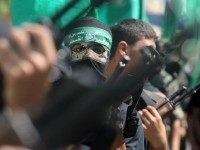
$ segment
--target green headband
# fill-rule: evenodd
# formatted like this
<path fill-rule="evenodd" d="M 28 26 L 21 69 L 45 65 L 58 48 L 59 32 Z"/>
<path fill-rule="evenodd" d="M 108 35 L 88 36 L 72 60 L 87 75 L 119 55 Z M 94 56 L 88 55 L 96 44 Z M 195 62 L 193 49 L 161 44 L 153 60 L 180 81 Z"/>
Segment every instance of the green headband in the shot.
<path fill-rule="evenodd" d="M 77 43 L 81 43 L 86 42 L 84 43 L 91 42 L 95 42 L 101 44 L 105 46 L 110 50 L 112 42 L 112 37 L 110 33 L 103 29 L 95 27 L 79 27 L 70 31 L 70 33 L 65 37 L 64 41 L 64 45 L 69 46 L 73 45 Z"/>

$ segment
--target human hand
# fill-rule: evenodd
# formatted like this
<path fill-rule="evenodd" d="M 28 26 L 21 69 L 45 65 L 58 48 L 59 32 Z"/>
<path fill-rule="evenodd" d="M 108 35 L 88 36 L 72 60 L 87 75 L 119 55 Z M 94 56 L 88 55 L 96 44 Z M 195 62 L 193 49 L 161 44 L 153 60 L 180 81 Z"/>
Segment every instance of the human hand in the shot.
<path fill-rule="evenodd" d="M 0 69 L 4 77 L 4 98 L 6 105 L 12 108 L 21 108 L 25 107 L 34 103 L 40 102 L 46 95 L 49 89 L 50 85 L 48 81 L 49 72 L 56 61 L 56 50 L 52 36 L 50 30 L 43 26 L 35 24 L 29 24 L 31 25 L 26 25 L 20 28 L 12 28 L 10 32 L 10 36 L 9 40 L 4 38 L 0 38 Z"/>
<path fill-rule="evenodd" d="M 162 121 L 162 119 L 158 112 L 155 108 L 151 106 L 147 106 L 146 108 L 140 111 L 139 112 L 140 115 L 142 120 L 144 131 L 145 138 L 149 141 L 153 149 L 163 149 L 161 150 L 167 149 L 167 137 L 165 127 Z"/>

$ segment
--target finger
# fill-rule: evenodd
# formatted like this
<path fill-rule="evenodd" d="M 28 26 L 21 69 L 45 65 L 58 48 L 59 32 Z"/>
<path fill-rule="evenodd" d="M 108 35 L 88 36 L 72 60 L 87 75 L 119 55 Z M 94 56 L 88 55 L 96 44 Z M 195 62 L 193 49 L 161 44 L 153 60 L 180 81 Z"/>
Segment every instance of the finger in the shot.
<path fill-rule="evenodd" d="M 143 112 L 141 115 L 141 117 L 142 123 L 147 126 L 151 123 L 149 121 L 144 114 Z"/>
<path fill-rule="evenodd" d="M 161 117 L 157 110 L 155 110 L 157 109 L 151 106 L 147 106 L 146 108 L 155 118 L 160 119 L 161 119 Z"/>
<path fill-rule="evenodd" d="M 143 116 L 149 121 L 147 122 L 155 122 L 155 118 L 147 109 L 143 109 L 142 112 L 143 112 Z"/>
<path fill-rule="evenodd" d="M 143 111 L 138 111 L 138 112 L 141 117 L 143 113 L 141 112 Z"/>
<path fill-rule="evenodd" d="M 5 78 L 7 78 L 11 76 L 15 78 L 21 77 L 20 76 L 25 74 L 29 74 L 31 73 L 33 68 L 32 69 L 31 64 L 24 60 L 19 58 L 15 51 L 12 49 L 9 43 L 6 39 L 0 39 L 0 64 L 2 71 L 5 75 Z"/>
<path fill-rule="evenodd" d="M 34 68 L 36 73 L 40 73 L 41 76 L 41 73 L 45 73 L 42 75 L 46 76 L 46 74 L 48 74 L 52 66 L 48 63 L 44 55 L 42 55 L 36 51 L 33 51 L 29 53 L 29 60 L 32 64 Z"/>
<path fill-rule="evenodd" d="M 145 124 L 142 124 L 144 131 L 148 129 L 147 128 Z"/>
<path fill-rule="evenodd" d="M 11 48 L 11 47 L 7 39 L 1 38 L 0 41 L 0 63 L 2 70 L 3 71 L 7 70 L 9 67 L 10 66 L 14 66 L 17 62 L 17 57 L 14 52 Z"/>
<path fill-rule="evenodd" d="M 30 37 L 27 32 L 26 33 L 23 29 L 19 28 L 12 28 L 12 30 L 10 32 L 9 38 L 11 45 L 13 48 L 14 49 L 15 49 L 19 56 L 22 57 L 27 58 L 28 53 L 30 50 Z"/>
<path fill-rule="evenodd" d="M 56 59 L 56 50 L 53 38 L 51 31 L 47 28 L 43 26 L 36 24 L 34 24 L 30 25 L 26 25 L 22 27 L 30 34 L 33 39 L 34 43 L 31 44 L 44 55 L 49 62 L 50 64 L 54 64 Z"/>

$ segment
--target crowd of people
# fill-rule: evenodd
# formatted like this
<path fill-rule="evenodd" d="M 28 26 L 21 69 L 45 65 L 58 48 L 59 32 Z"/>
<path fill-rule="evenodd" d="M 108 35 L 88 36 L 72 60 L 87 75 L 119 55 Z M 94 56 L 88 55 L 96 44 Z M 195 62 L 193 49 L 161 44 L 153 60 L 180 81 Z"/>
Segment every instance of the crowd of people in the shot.
<path fill-rule="evenodd" d="M 84 16 L 73 21 L 61 42 L 62 43 L 59 47 L 55 41 L 55 35 L 47 26 L 35 23 L 26 23 L 19 27 L 8 26 L 0 19 L 0 69 L 2 85 L 1 94 L 2 94 L 1 101 L 2 105 L 0 117 L 0 150 L 15 150 L 34 149 L 43 150 L 47 149 L 86 150 L 166 150 L 190 149 L 195 150 L 200 146 L 198 137 L 199 133 L 199 112 L 198 91 L 189 98 L 187 106 L 181 107 L 178 116 L 175 116 L 175 111 L 171 114 L 161 114 L 156 108 L 165 99 L 168 103 L 168 97 L 175 92 L 168 87 L 173 83 L 169 80 L 165 86 L 159 85 L 163 82 L 155 82 L 156 79 L 163 80 L 162 73 L 167 71 L 162 67 L 169 65 L 164 60 L 165 55 L 163 49 L 158 47 L 158 38 L 154 30 L 150 24 L 138 19 L 123 19 L 116 24 L 110 27 L 96 18 L 92 17 Z M 172 81 L 178 76 L 169 75 Z M 152 105 L 149 101 L 153 102 L 157 105 Z"/>

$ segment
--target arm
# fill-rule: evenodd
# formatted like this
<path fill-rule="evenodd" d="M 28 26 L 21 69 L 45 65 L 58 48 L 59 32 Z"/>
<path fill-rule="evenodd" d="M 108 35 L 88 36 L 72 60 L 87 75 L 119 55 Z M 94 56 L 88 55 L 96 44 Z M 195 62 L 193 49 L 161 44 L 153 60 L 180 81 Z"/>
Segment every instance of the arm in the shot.
<path fill-rule="evenodd" d="M 39 108 L 37 107 L 41 105 L 50 87 L 48 79 L 49 77 L 49 73 L 56 60 L 56 52 L 52 36 L 50 31 L 45 27 L 40 25 L 32 24 L 33 25 L 28 25 L 18 28 L 12 28 L 10 31 L 9 40 L 5 38 L 0 38 L 0 70 L 4 78 L 4 91 L 3 91 L 5 106 L 3 116 L 5 116 L 8 125 L 4 126 L 2 120 L 0 124 L 1 131 L 5 131 L 5 136 L 14 137 L 13 134 L 19 135 L 17 132 L 20 126 L 20 129 L 26 130 L 23 123 L 25 115 L 26 121 L 30 119 L 24 112 L 23 109 L 29 108 L 29 106 L 37 106 L 33 109 Z M 4 135 L 0 134 L 0 144 L 10 144 L 12 140 L 4 138 Z M 29 138 L 35 139 L 31 135 L 29 129 Z M 14 144 L 20 144 L 21 140 L 13 143 Z M 9 132 L 14 129 L 15 133 L 11 133 Z M 20 123 L 20 117 L 23 121 Z M 10 128 L 7 128 L 9 124 Z M 16 120 L 17 122 L 18 125 L 16 125 Z M 14 138 L 19 138 L 19 136 L 17 137 Z M 3 143 L 1 140 L 3 139 Z"/>
<path fill-rule="evenodd" d="M 178 118 L 173 122 L 172 127 L 172 132 L 171 145 L 171 149 L 174 150 L 179 150 L 181 146 L 181 140 L 186 134 L 186 130 L 185 126 L 182 126 L 182 122 L 184 122 L 180 119 Z"/>
<path fill-rule="evenodd" d="M 146 108 L 140 111 L 139 111 L 143 124 L 145 138 L 150 142 L 150 147 L 155 150 L 166 150 L 168 146 L 167 143 L 167 137 L 165 127 L 162 121 L 162 119 L 159 114 L 155 108 L 151 106 L 147 106 Z"/>
<path fill-rule="evenodd" d="M 12 28 L 10 32 L 10 40 L 4 39 L 0 39 L 0 68 L 2 73 L 4 77 L 4 98 L 6 105 L 12 108 L 21 108 L 40 102 L 46 95 L 49 89 L 50 85 L 48 81 L 48 78 L 50 70 L 54 64 L 56 59 L 55 48 L 51 33 L 48 29 L 40 25 L 33 24 L 31 25 L 27 25 L 20 28 Z"/>

